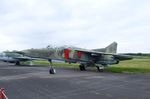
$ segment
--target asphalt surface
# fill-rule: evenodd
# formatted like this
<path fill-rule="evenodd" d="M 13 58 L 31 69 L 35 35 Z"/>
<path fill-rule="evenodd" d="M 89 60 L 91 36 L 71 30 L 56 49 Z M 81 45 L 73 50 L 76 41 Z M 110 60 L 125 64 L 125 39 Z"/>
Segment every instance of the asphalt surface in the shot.
<path fill-rule="evenodd" d="M 100 73 L 95 70 L 79 71 L 78 69 L 58 68 L 56 70 L 57 73 L 53 75 L 52 74 L 50 75 L 48 71 L 49 67 L 44 66 L 14 66 L 9 64 L 1 63 L 0 64 L 0 87 L 4 87 L 5 88 L 5 92 L 9 99 L 150 99 L 150 74 L 123 74 L 106 72 Z"/>

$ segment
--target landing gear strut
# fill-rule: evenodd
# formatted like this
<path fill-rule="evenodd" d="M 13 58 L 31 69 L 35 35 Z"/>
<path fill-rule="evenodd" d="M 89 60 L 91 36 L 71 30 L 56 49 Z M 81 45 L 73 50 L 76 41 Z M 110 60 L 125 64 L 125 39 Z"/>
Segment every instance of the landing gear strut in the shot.
<path fill-rule="evenodd" d="M 104 70 L 104 66 L 96 66 L 98 71 L 101 72 L 105 71 Z"/>
<path fill-rule="evenodd" d="M 82 65 L 79 65 L 79 67 L 81 71 L 85 71 L 86 70 L 86 66 L 84 64 L 80 64 Z"/>

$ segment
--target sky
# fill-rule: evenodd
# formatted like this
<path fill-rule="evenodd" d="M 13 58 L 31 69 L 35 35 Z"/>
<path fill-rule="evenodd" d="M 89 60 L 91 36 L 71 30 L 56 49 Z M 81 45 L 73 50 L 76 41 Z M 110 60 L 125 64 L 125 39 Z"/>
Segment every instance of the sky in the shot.
<path fill-rule="evenodd" d="M 114 41 L 118 43 L 118 52 L 121 53 L 127 52 L 140 53 L 138 52 L 146 53 L 150 53 L 150 0 L 0 0 L 0 51 L 10 50 L 21 50 L 33 48 L 44 48 L 49 45 L 56 46 L 70 45 L 83 48 L 92 49 L 97 48 L 101 48 L 105 47 Z"/>

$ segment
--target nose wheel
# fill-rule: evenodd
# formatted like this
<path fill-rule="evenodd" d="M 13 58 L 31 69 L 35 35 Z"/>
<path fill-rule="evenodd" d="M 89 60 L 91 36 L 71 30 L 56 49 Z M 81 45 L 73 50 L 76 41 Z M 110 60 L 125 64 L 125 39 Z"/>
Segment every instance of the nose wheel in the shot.
<path fill-rule="evenodd" d="M 56 72 L 57 71 L 53 68 L 50 68 L 49 70 L 49 74 L 55 74 Z"/>

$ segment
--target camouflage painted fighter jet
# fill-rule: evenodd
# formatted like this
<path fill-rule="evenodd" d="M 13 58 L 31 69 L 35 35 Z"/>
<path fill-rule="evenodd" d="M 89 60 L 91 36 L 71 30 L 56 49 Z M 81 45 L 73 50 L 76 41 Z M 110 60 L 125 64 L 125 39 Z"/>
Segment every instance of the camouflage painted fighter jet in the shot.
<path fill-rule="evenodd" d="M 118 61 L 128 60 L 132 59 L 132 57 L 127 55 L 120 54 L 116 54 L 117 50 L 117 44 L 118 43 L 114 42 L 105 48 L 89 50 L 77 48 L 65 48 L 61 50 L 58 50 L 57 52 L 58 56 L 61 56 L 62 60 L 63 58 L 65 62 L 72 63 L 78 63 L 80 64 L 79 67 L 81 71 L 85 71 L 86 69 L 86 67 L 97 67 L 98 72 L 99 71 L 103 71 L 104 69 L 104 67 L 114 64 L 118 64 L 120 62 Z"/>
<path fill-rule="evenodd" d="M 0 53 L 0 61 L 12 63 L 15 63 L 15 65 L 20 65 L 20 62 L 30 61 L 30 64 L 32 64 L 32 60 L 33 60 L 35 59 L 30 57 L 24 56 L 25 55 L 21 52 L 2 52 L 4 53 Z"/>

